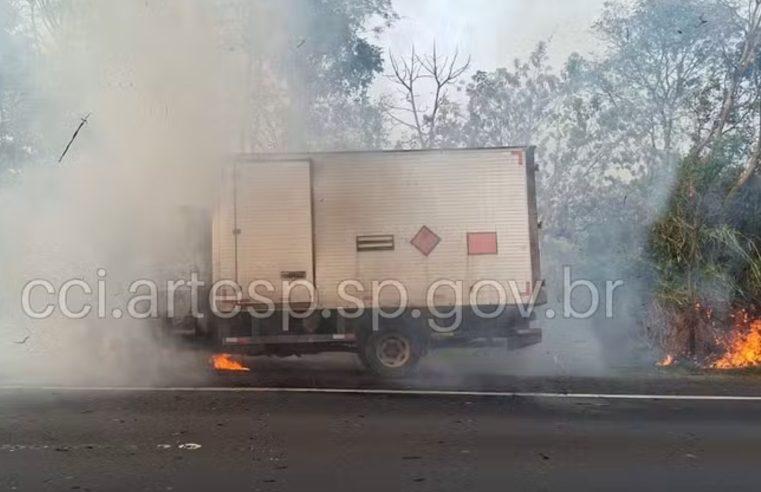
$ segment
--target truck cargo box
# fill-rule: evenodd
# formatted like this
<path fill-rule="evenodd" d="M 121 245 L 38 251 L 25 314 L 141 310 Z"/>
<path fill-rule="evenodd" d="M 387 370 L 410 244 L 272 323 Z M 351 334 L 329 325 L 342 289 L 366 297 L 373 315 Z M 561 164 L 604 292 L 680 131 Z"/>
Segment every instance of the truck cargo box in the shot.
<path fill-rule="evenodd" d="M 344 290 L 369 306 L 394 307 L 402 301 L 396 289 L 384 288 L 376 300 L 372 298 L 371 283 L 392 280 L 400 282 L 408 291 L 408 307 L 450 306 L 459 303 L 470 304 L 468 293 L 479 281 L 499 282 L 508 298 L 487 285 L 479 290 L 478 305 L 528 303 L 541 279 L 534 174 L 533 148 L 524 148 L 326 153 L 291 155 L 245 156 L 224 170 L 220 204 L 214 219 L 213 262 L 214 280 L 233 280 L 244 288 L 252 282 L 266 280 L 276 287 L 271 295 L 277 306 L 284 303 L 282 284 L 287 281 L 302 281 L 314 284 L 318 309 L 351 308 L 355 303 L 339 295 L 341 282 L 357 282 L 364 287 L 364 292 L 344 286 Z M 442 279 L 463 284 L 463 294 L 459 298 L 454 289 L 439 288 L 429 300 L 430 287 Z M 305 289 L 293 289 L 289 299 L 292 304 L 311 300 Z"/>
<path fill-rule="evenodd" d="M 229 320 L 218 323 L 218 337 L 227 350 L 282 356 L 329 351 L 355 351 L 367 368 L 378 374 L 396 377 L 407 373 L 430 347 L 482 344 L 516 349 L 539 343 L 542 329 L 531 326 L 534 306 L 543 303 L 532 147 L 480 149 L 326 153 L 243 156 L 223 169 L 219 204 L 214 215 L 212 237 L 213 281 L 237 288 L 236 296 L 228 293 L 212 303 L 221 312 L 232 311 Z"/>

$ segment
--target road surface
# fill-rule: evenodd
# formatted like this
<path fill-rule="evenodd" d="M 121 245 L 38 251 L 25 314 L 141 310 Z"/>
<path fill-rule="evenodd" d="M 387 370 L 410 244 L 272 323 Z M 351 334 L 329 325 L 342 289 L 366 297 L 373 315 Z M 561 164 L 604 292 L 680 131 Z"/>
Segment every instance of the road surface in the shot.
<path fill-rule="evenodd" d="M 761 401 L 705 400 L 701 399 L 667 400 L 556 396 L 533 397 L 411 395 L 259 392 L 255 385 L 220 385 L 203 389 L 126 390 L 122 389 L 0 389 L 0 490 L 121 490 L 130 491 L 205 490 L 499 491 L 686 490 L 758 490 L 758 467 L 761 462 Z M 598 380 L 598 385 L 616 392 L 624 388 Z M 747 394 L 752 394 L 753 384 L 745 384 Z M 705 391 L 717 385 L 703 383 Z"/>

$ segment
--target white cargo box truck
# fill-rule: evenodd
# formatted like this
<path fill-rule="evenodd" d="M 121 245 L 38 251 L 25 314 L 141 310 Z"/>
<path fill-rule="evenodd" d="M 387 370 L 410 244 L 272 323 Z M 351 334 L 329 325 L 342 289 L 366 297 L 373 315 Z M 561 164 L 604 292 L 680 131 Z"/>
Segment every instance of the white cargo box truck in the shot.
<path fill-rule="evenodd" d="M 227 350 L 257 354 L 286 355 L 332 351 L 355 351 L 370 371 L 387 376 L 405 375 L 429 349 L 444 346 L 500 345 L 516 349 L 540 342 L 542 330 L 531 326 L 532 307 L 544 302 L 540 269 L 533 147 L 479 149 L 325 153 L 242 156 L 223 170 L 220 198 L 212 225 L 212 280 L 223 285 L 214 304 L 228 319 L 217 319 L 215 334 Z"/>

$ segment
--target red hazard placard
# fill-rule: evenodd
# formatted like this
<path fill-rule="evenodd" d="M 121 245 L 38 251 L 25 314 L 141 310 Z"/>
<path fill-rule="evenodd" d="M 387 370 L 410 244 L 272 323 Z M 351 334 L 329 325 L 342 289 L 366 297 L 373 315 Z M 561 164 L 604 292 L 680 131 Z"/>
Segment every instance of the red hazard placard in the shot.
<path fill-rule="evenodd" d="M 498 254 L 498 249 L 497 232 L 481 232 L 477 233 L 467 233 L 468 255 L 494 255 Z"/>
<path fill-rule="evenodd" d="M 441 238 L 432 231 L 427 226 L 423 226 L 410 243 L 423 254 L 428 257 L 441 241 Z"/>

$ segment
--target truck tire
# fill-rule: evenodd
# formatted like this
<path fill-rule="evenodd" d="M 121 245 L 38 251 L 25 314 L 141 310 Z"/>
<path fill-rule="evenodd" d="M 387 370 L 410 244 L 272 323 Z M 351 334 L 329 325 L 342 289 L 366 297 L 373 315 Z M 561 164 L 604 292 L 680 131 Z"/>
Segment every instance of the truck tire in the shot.
<path fill-rule="evenodd" d="M 377 376 L 390 379 L 406 377 L 411 374 L 417 365 L 424 351 L 424 347 L 419 338 L 415 336 L 407 330 L 393 328 L 372 333 L 364 339 L 359 348 L 358 355 L 360 360 L 368 371 Z"/>

